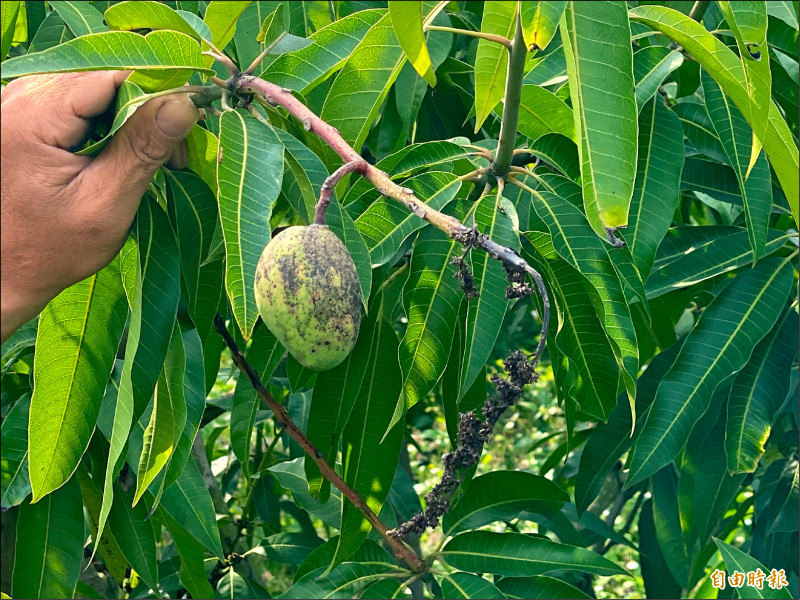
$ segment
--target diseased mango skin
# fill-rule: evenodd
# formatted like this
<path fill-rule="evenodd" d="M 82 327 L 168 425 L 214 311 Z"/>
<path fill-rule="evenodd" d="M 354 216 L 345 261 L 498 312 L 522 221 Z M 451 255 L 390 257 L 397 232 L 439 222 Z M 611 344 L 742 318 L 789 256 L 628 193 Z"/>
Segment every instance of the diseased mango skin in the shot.
<path fill-rule="evenodd" d="M 269 329 L 296 359 L 306 367 L 317 371 L 329 369 L 341 363 L 354 347 L 359 331 L 362 301 L 358 276 L 353 260 L 343 243 L 326 225 L 310 225 L 289 227 L 273 238 L 264 248 L 257 267 L 255 279 L 255 297 L 262 318 Z"/>

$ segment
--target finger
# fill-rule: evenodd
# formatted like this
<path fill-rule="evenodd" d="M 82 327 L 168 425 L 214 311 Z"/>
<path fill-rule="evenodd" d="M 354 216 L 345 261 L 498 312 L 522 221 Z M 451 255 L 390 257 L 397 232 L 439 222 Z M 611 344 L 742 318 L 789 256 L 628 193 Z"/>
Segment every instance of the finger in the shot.
<path fill-rule="evenodd" d="M 199 113 L 193 103 L 183 94 L 149 100 L 133 114 L 114 136 L 109 145 L 89 166 L 84 174 L 84 179 L 102 182 L 109 198 L 119 200 L 120 208 L 132 216 L 154 173 L 173 153 L 197 121 Z"/>
<path fill-rule="evenodd" d="M 105 112 L 113 101 L 120 85 L 127 75 L 128 71 L 100 71 L 87 73 L 74 73 L 26 77 L 11 83 L 3 93 L 3 103 L 24 103 L 28 113 L 34 117 L 18 125 L 35 139 L 50 146 L 69 149 L 78 144 L 87 134 L 91 119 Z"/>

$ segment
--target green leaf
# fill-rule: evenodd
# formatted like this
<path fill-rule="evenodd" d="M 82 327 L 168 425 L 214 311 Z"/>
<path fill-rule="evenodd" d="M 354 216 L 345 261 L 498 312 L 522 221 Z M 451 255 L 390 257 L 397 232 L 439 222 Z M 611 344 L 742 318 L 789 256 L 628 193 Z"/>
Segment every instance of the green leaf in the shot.
<path fill-rule="evenodd" d="M 508 50 L 500 44 L 479 38 L 474 66 L 475 80 L 475 105 L 476 115 L 475 134 L 479 131 L 484 122 L 504 95 L 508 63 Z M 517 13 L 517 2 L 490 0 L 484 3 L 481 27 L 481 32 L 498 35 L 511 40 L 514 36 Z"/>
<path fill-rule="evenodd" d="M 15 27 L 19 11 L 20 1 L 14 0 L 13 1 L 5 2 L 0 5 L 0 25 L 2 29 L 0 40 L 0 60 L 4 61 L 12 42 L 14 35 Z"/>
<path fill-rule="evenodd" d="M 223 160 L 218 163 L 219 207 L 227 258 L 225 280 L 225 287 L 232 306 L 235 319 L 244 338 L 248 340 L 258 317 L 253 288 L 256 267 L 263 249 L 272 237 L 269 222 L 273 205 L 280 192 L 284 160 L 283 146 L 271 130 L 241 111 L 225 111 L 220 119 L 220 148 Z"/>
<path fill-rule="evenodd" d="M 88 35 L 68 41 L 37 53 L 28 54 L 10 59 L 3 64 L 3 79 L 11 79 L 33 74 L 104 70 L 123 70 L 176 71 L 187 79 L 195 71 L 213 75 L 212 70 L 204 68 L 200 47 L 195 40 L 181 33 L 170 31 L 154 31 L 145 36 L 129 32 L 113 31 Z"/>
<path fill-rule="evenodd" d="M 75 37 L 72 33 L 66 26 L 63 19 L 59 16 L 57 12 L 52 11 L 44 20 L 30 42 L 28 53 L 39 52 L 60 44 Z"/>
<path fill-rule="evenodd" d="M 204 15 L 204 21 L 208 27 L 212 34 L 212 43 L 220 50 L 224 50 L 228 43 L 233 39 L 238 19 L 251 2 L 247 1 L 216 0 L 208 3 Z M 206 66 L 210 66 L 214 62 L 212 57 L 204 58 Z M 246 64 L 241 67 L 246 69 Z"/>
<path fill-rule="evenodd" d="M 354 598 L 372 582 L 385 578 L 387 574 L 398 571 L 398 566 L 389 562 L 347 562 L 340 564 L 326 574 L 327 567 L 323 566 L 312 571 L 300 579 L 279 597 L 283 599 L 330 598 Z"/>
<path fill-rule="evenodd" d="M 498 589 L 509 599 L 554 599 L 558 598 L 569 599 L 587 599 L 591 598 L 579 589 L 558 579 L 547 576 L 535 576 L 531 577 L 519 578 L 503 577 L 497 584 Z"/>
<path fill-rule="evenodd" d="M 374 202 L 355 220 L 355 224 L 369 251 L 372 268 L 384 265 L 395 256 L 403 243 L 411 234 L 425 226 L 425 221 L 394 200 L 382 197 Z M 403 186 L 410 189 L 432 209 L 440 211 L 455 198 L 463 182 L 453 174 L 435 171 L 423 173 L 404 181 Z"/>
<path fill-rule="evenodd" d="M 321 110 L 320 117 L 330 125 L 338 129 L 344 140 L 354 148 L 361 148 L 381 105 L 398 75 L 406 59 L 393 31 L 388 13 L 380 19 L 366 34 L 352 53 L 333 83 Z M 326 147 L 327 164 L 339 163 L 340 159 Z"/>
<path fill-rule="evenodd" d="M 90 34 L 108 31 L 108 28 L 103 20 L 103 15 L 92 5 L 84 2 L 70 1 L 55 1 L 50 3 L 51 7 L 56 11 L 76 37 L 80 37 Z"/>
<path fill-rule="evenodd" d="M 737 375 L 728 400 L 725 446 L 728 470 L 732 473 L 753 472 L 756 468 L 771 430 L 772 424 L 790 390 L 791 368 L 797 354 L 798 317 L 795 311 L 787 308 L 771 332 L 756 346 L 749 361 Z"/>
<path fill-rule="evenodd" d="M 765 2 L 749 1 L 728 2 L 723 0 L 718 5 L 736 39 L 745 75 L 745 82 L 750 100 L 749 112 L 753 133 L 753 142 L 747 170 L 749 174 L 759 154 L 769 121 L 769 107 L 771 99 L 771 79 L 770 66 L 767 54 L 767 34 L 768 18 Z"/>
<path fill-rule="evenodd" d="M 314 32 L 309 38 L 315 43 L 299 51 L 280 56 L 262 70 L 259 76 L 283 87 L 305 94 L 341 67 L 368 32 L 387 12 L 378 9 L 360 11 L 336 21 Z"/>
<path fill-rule="evenodd" d="M 742 573 L 755 572 L 759 570 L 767 575 L 770 571 L 757 560 L 736 547 L 730 545 L 721 540 L 714 538 L 713 540 L 718 547 L 726 568 L 729 572 L 738 571 Z M 792 598 L 789 588 L 773 589 L 764 582 L 762 590 L 753 586 L 744 585 L 736 590 L 741 597 L 755 598 L 784 599 L 788 599 Z"/>
<path fill-rule="evenodd" d="M 647 278 L 659 245 L 671 223 L 680 193 L 679 184 L 684 162 L 684 151 L 680 121 L 657 97 L 648 101 L 639 111 L 639 143 L 636 178 L 629 216 L 629 224 L 624 236 L 630 250 L 634 264 L 643 279 Z"/>
<path fill-rule="evenodd" d="M 744 366 L 758 341 L 762 339 L 775 323 L 789 293 L 793 271 L 790 261 L 776 257 L 760 261 L 757 266 L 738 275 L 705 310 L 686 340 L 673 366 L 665 376 L 654 399 L 652 408 L 634 446 L 630 471 L 626 484 L 627 488 L 647 477 L 671 461 L 684 445 L 692 428 L 705 412 L 712 394 L 719 383 Z"/>
<path fill-rule="evenodd" d="M 2 488 L 2 510 L 8 509 L 21 503 L 31 491 L 31 486 L 28 471 L 28 426 L 30 406 L 30 395 L 26 394 L 15 403 L 2 421 L 2 427 L 0 434 L 3 440 L 1 454 L 0 484 Z"/>
<path fill-rule="evenodd" d="M 580 183 L 580 164 L 576 145 L 573 141 L 559 134 L 545 134 L 529 144 L 528 149 L 533 155 L 542 159 L 555 167 L 564 175 L 576 183 Z"/>
<path fill-rule="evenodd" d="M 343 480 L 359 494 L 375 514 L 379 514 L 391 487 L 397 465 L 404 432 L 403 423 L 391 425 L 397 397 L 401 393 L 402 377 L 397 360 L 399 342 L 396 333 L 383 314 L 383 295 L 379 305 L 374 307 L 369 321 L 363 324 L 371 341 L 366 368 L 357 398 L 342 435 Z M 363 542 L 372 526 L 350 501 L 342 505 L 342 525 L 334 563 L 349 559 Z"/>
<path fill-rule="evenodd" d="M 77 478 L 72 478 L 58 490 L 46 496 L 40 503 L 20 505 L 17 520 L 17 530 L 21 535 L 16 536 L 12 590 L 12 596 L 16 598 L 72 598 L 80 574 L 83 557 L 84 521 L 80 487 Z"/>
<path fill-rule="evenodd" d="M 720 87 L 704 69 L 701 73 L 701 78 L 708 114 L 716 132 L 728 156 L 729 162 L 738 176 L 750 243 L 754 251 L 753 264 L 763 256 L 772 204 L 772 187 L 768 164 L 764 158 L 756 162 L 752 171 L 748 170 L 747 163 L 752 137 L 751 131 L 741 113 L 730 102 Z"/>
<path fill-rule="evenodd" d="M 533 141 L 548 133 L 558 133 L 574 141 L 576 140 L 573 112 L 562 99 L 546 89 L 537 85 L 523 85 L 520 106 L 518 131 Z"/>
<path fill-rule="evenodd" d="M 132 1 L 128 0 L 114 4 L 107 9 L 104 15 L 106 22 L 111 29 L 127 31 L 144 28 L 156 30 L 163 29 L 177 31 L 200 40 L 201 35 L 179 12 L 160 2 L 142 1 Z M 209 30 L 207 39 L 212 38 Z"/>
<path fill-rule="evenodd" d="M 262 543 L 265 552 L 268 557 L 275 561 L 292 565 L 298 565 L 302 563 L 312 551 L 323 543 L 319 537 L 309 535 L 305 533 L 294 533 L 282 532 L 267 537 Z"/>
<path fill-rule="evenodd" d="M 137 85 L 129 80 L 124 80 L 118 90 L 115 102 L 115 115 L 114 120 L 107 134 L 101 139 L 81 149 L 76 154 L 87 156 L 96 156 L 101 150 L 105 148 L 116 132 L 139 107 L 143 103 L 148 99 L 144 91 Z M 144 96 L 139 103 L 134 102 L 135 99 Z"/>
<path fill-rule="evenodd" d="M 704 105 L 691 102 L 683 102 L 670 108 L 679 118 L 683 127 L 684 135 L 696 152 L 722 164 L 728 164 L 727 155 L 717 135 L 705 109 Z"/>
<path fill-rule="evenodd" d="M 620 367 L 634 421 L 635 395 L 635 380 L 638 369 L 638 349 L 635 331 L 621 281 L 609 257 L 606 245 L 597 240 L 590 229 L 586 219 L 574 205 L 551 193 L 545 191 L 532 193 L 535 210 L 545 222 L 550 231 L 555 248 L 559 255 L 584 275 L 591 285 L 588 291 L 596 312 L 604 328 Z"/>
<path fill-rule="evenodd" d="M 212 499 L 195 461 L 191 457 L 175 482 L 164 490 L 161 502 L 161 508 L 179 523 L 183 529 L 196 540 L 201 543 L 220 559 L 224 558 Z"/>
<path fill-rule="evenodd" d="M 312 41 L 289 34 L 285 29 L 284 4 L 279 4 L 277 8 L 269 15 L 265 19 L 256 37 L 256 41 L 263 45 L 263 48 L 268 54 L 273 55 L 292 52 L 303 49 L 313 43 Z"/>
<path fill-rule="evenodd" d="M 245 477 L 249 477 L 250 471 L 250 450 L 252 431 L 261 401 L 259 396 L 247 377 L 239 377 L 234 391 L 230 428 L 231 447 L 236 457 L 240 460 Z M 285 352 L 284 348 L 267 327 L 262 324 L 254 333 L 250 346 L 246 354 L 247 361 L 260 376 L 263 382 L 267 382 L 283 356 Z"/>
<path fill-rule="evenodd" d="M 630 40 L 630 30 L 625 3 L 618 1 L 601 3 L 570 2 L 562 19 L 561 30 L 569 80 L 580 159 L 585 211 L 590 224 L 600 238 L 608 241 L 609 232 L 628 225 L 628 213 L 636 170 L 637 140 L 637 108 L 634 94 L 633 63 Z"/>
<path fill-rule="evenodd" d="M 566 1 L 526 1 L 521 2 L 520 9 L 521 22 L 525 43 L 530 51 L 545 50 L 556 33 L 560 19 L 567 5 Z"/>
<path fill-rule="evenodd" d="M 643 505 L 639 522 L 640 532 L 641 565 L 645 588 L 648 597 L 659 598 L 668 598 L 682 595 L 682 586 L 675 581 L 671 574 L 667 563 L 656 538 L 656 532 L 653 515 L 653 502 L 648 498 Z"/>
<path fill-rule="evenodd" d="M 191 170 L 200 176 L 209 188 L 216 193 L 218 188 L 217 179 L 217 166 L 219 154 L 218 139 L 213 133 L 195 124 L 187 137 L 188 165 Z"/>
<path fill-rule="evenodd" d="M 157 592 L 158 572 L 158 564 L 156 550 L 156 540 L 153 525 L 153 521 L 148 519 L 148 511 L 144 504 L 132 506 L 132 494 L 126 492 L 117 485 L 114 486 L 119 500 L 113 504 L 108 519 L 109 528 L 127 561 L 150 588 Z"/>
<path fill-rule="evenodd" d="M 466 394 L 473 384 L 489 358 L 500 332 L 509 302 L 505 295 L 506 288 L 508 284 L 507 273 L 499 261 L 493 259 L 485 252 L 472 253 L 472 270 L 475 288 L 479 291 L 480 295 L 469 300 L 467 306 L 465 347 L 462 363 L 459 390 L 459 398 Z M 478 231 L 498 243 L 518 251 L 520 247 L 519 235 L 515 232 L 510 214 L 513 208 L 509 201 L 498 194 L 485 197 L 476 206 L 474 216 Z"/>
<path fill-rule="evenodd" d="M 192 536 L 174 519 L 167 513 L 161 511 L 159 515 L 163 518 L 181 561 L 179 576 L 181 584 L 186 588 L 193 598 L 210 598 L 214 596 L 214 591 L 209 582 L 204 567 L 204 547 Z"/>
<path fill-rule="evenodd" d="M 678 505 L 677 488 L 677 475 L 673 466 L 669 465 L 654 474 L 652 478 L 651 489 L 653 504 L 652 508 L 657 542 L 665 559 L 672 577 L 683 587 L 688 586 L 689 570 L 689 559 L 684 542 Z"/>
<path fill-rule="evenodd" d="M 630 18 L 662 32 L 679 44 L 710 73 L 747 118 L 750 101 L 742 67 L 739 58 L 700 24 L 673 9 L 659 6 L 640 6 L 629 11 Z M 798 162 L 798 150 L 791 133 L 775 104 L 770 102 L 768 127 L 762 140 L 764 148 L 777 175 L 797 223 L 800 218 L 798 211 L 798 195 L 800 166 Z"/>
<path fill-rule="evenodd" d="M 537 513 L 547 516 L 557 513 L 565 502 L 569 502 L 569 496 L 557 485 L 544 477 L 521 471 L 494 471 L 480 476 L 472 480 L 466 492 L 456 505 L 445 516 L 442 523 L 442 531 L 446 534 L 454 534 L 465 530 L 478 528 L 495 521 L 512 520 L 522 511 Z"/>
<path fill-rule="evenodd" d="M 573 570 L 605 576 L 623 574 L 627 574 L 625 570 L 607 559 L 587 549 L 554 542 L 544 538 L 534 537 L 519 533 L 497 533 L 486 531 L 469 531 L 458 535 L 449 541 L 442 550 L 442 558 L 453 568 L 474 572 L 493 573 L 506 576 L 531 576 L 558 570 Z"/>
<path fill-rule="evenodd" d="M 442 574 L 442 593 L 445 598 L 460 599 L 503 598 L 503 594 L 491 583 L 485 579 L 474 574 L 462 572 L 456 572 L 451 574 Z"/>
<path fill-rule="evenodd" d="M 668 263 L 652 272 L 646 284 L 646 291 L 648 298 L 653 298 L 677 289 L 684 288 L 718 275 L 752 263 L 753 253 L 747 242 L 748 232 L 737 228 L 732 233 L 678 250 L 679 254 L 674 261 Z M 765 249 L 765 254 L 770 254 L 783 246 L 791 236 L 770 228 L 768 232 L 768 239 Z"/>
<path fill-rule="evenodd" d="M 423 31 L 423 9 L 421 1 L 408 2 L 390 1 L 388 6 L 392 24 L 395 34 L 403 50 L 416 71 L 432 86 L 436 86 L 436 77 L 431 62 Z"/>
<path fill-rule="evenodd" d="M 560 89 L 568 80 L 566 60 L 563 48 L 560 47 L 539 58 L 536 58 L 530 61 L 529 68 L 523 80 L 523 84 L 537 85 L 545 87 L 551 87 Z"/>
<path fill-rule="evenodd" d="M 391 426 L 401 419 L 406 410 L 415 404 L 431 390 L 442 375 L 447 361 L 459 306 L 463 297 L 458 281 L 453 277 L 455 270 L 449 261 L 460 253 L 460 245 L 432 226 L 421 231 L 415 242 L 407 281 L 405 285 L 403 302 L 408 320 L 406 331 L 400 345 L 400 363 L 403 373 L 403 388 Z"/>
<path fill-rule="evenodd" d="M 305 510 L 329 526 L 337 529 L 341 528 L 342 496 L 338 489 L 332 489 L 330 497 L 325 503 L 318 502 L 309 494 L 307 481 L 304 475 L 304 456 L 293 460 L 281 462 L 268 468 L 269 472 L 273 474 L 281 485 L 291 491 L 297 503 Z"/>
<path fill-rule="evenodd" d="M 143 201 L 137 213 L 136 234 L 138 245 L 138 259 L 135 296 L 132 306 L 119 392 L 117 396 L 100 515 L 98 523 L 98 537 L 102 537 L 103 530 L 112 505 L 114 494 L 113 483 L 121 466 L 120 461 L 133 423 L 141 415 L 151 398 L 168 351 L 180 296 L 179 265 L 175 240 L 166 215 L 153 199 L 147 196 Z"/>
<path fill-rule="evenodd" d="M 34 363 L 34 391 L 30 406 L 29 448 L 29 469 L 34 502 L 61 486 L 72 475 L 89 443 L 125 323 L 127 307 L 120 274 L 120 262 L 118 258 L 100 272 L 66 289 L 47 305 L 40 318 L 37 336 L 37 351 Z"/>
<path fill-rule="evenodd" d="M 671 50 L 664 46 L 650 46 L 637 50 L 633 55 L 633 71 L 635 83 L 635 95 L 639 113 L 650 98 L 654 96 L 667 77 L 683 63 L 683 56 L 678 50 Z"/>

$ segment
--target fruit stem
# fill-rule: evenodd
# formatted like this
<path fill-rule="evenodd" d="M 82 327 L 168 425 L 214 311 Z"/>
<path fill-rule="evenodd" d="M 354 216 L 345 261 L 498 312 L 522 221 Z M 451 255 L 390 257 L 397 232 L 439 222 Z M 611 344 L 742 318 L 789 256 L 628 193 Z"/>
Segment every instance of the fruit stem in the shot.
<path fill-rule="evenodd" d="M 353 160 L 344 164 L 326 178 L 321 188 L 320 197 L 318 202 L 315 207 L 314 218 L 314 224 L 319 225 L 326 225 L 326 212 L 331 200 L 332 195 L 335 187 L 342 178 L 350 173 L 355 172 L 363 175 L 366 171 L 369 165 L 362 157 L 357 160 Z"/>
<path fill-rule="evenodd" d="M 278 403 L 264 386 L 256 370 L 248 363 L 232 337 L 221 315 L 217 313 L 214 318 L 215 329 L 223 338 L 231 352 L 234 363 L 247 377 L 262 400 L 272 411 L 279 426 L 283 428 L 289 436 L 297 442 L 318 466 L 322 475 L 341 491 L 364 516 L 376 531 L 381 535 L 397 556 L 407 564 L 414 573 L 421 573 L 426 569 L 426 565 L 416 553 L 407 544 L 390 536 L 386 526 L 359 495 L 356 491 L 349 487 L 328 463 L 321 452 L 314 446 L 292 420 L 283 406 Z"/>

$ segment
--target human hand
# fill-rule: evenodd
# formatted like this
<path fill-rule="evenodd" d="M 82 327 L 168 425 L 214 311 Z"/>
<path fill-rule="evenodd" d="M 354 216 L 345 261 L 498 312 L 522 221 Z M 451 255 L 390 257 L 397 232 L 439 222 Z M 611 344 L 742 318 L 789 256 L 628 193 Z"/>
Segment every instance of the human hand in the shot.
<path fill-rule="evenodd" d="M 5 341 L 16 329 L 39 313 L 48 302 L 67 287 L 92 275 L 111 262 L 124 244 L 143 194 L 157 169 L 174 155 L 186 154 L 182 141 L 200 114 L 185 94 L 150 99 L 127 120 L 100 155 L 95 158 L 75 155 L 70 151 L 85 139 L 93 119 L 108 110 L 128 72 L 113 71 L 25 77 L 12 82 L 2 91 L 0 130 L 0 167 L 2 191 L 0 237 L 2 241 L 0 338 Z"/>

